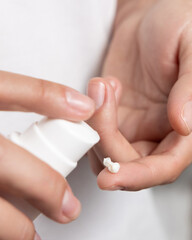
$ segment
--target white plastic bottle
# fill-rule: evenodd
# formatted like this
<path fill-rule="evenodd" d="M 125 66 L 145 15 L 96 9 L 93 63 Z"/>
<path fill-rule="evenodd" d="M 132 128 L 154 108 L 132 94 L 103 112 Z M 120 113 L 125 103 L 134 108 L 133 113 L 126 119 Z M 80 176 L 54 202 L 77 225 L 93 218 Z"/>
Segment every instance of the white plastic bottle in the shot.
<path fill-rule="evenodd" d="M 76 123 L 64 120 L 54 119 L 47 119 L 45 118 L 39 122 L 36 122 L 23 133 L 22 134 L 16 133 L 11 134 L 10 138 L 13 142 L 29 151 L 40 159 L 48 164 L 62 175 L 65 177 L 77 166 L 77 162 L 85 155 L 87 151 L 95 145 L 100 139 L 98 134 L 88 125 L 84 122 Z M 12 203 L 19 209 L 25 213 L 29 218 L 33 220 L 39 215 L 39 211 L 34 208 L 29 204 L 25 201 L 17 198 L 6 195 L 6 199 L 7 199 Z"/>

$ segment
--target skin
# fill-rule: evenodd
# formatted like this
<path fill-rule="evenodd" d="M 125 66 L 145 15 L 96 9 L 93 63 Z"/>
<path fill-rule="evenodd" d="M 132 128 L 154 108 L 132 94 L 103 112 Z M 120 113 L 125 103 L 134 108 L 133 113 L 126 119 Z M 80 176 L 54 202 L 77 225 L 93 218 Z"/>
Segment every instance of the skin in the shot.
<path fill-rule="evenodd" d="M 165 0 L 121 0 L 119 2 L 112 39 L 104 64 L 103 76 L 111 75 L 115 77 L 94 79 L 89 84 L 88 94 L 93 97 L 92 88 L 97 95 L 94 99 L 98 108 L 93 117 L 89 122 L 99 133 L 101 137 L 101 141 L 89 154 L 94 172 L 99 173 L 98 184 L 103 189 L 114 190 L 118 189 L 131 190 L 138 190 L 156 185 L 173 182 L 191 162 L 192 151 L 191 147 L 192 141 L 192 136 L 183 116 L 183 105 L 191 99 L 192 91 L 190 87 L 191 75 L 191 58 L 192 47 L 190 43 L 191 37 L 191 17 L 192 5 L 189 0 L 175 0 L 174 4 Z M 0 189 L 1 193 L 0 202 L 0 239 L 37 239 L 33 224 L 26 216 L 5 200 L 2 196 L 7 193 L 18 196 L 26 200 L 49 217 L 61 223 L 67 223 L 78 216 L 80 209 L 79 201 L 74 197 L 68 184 L 61 176 L 48 166 L 26 151 L 0 136 Z M 0 72 L 0 110 L 35 112 L 55 118 L 61 118 L 76 121 L 88 119 L 94 113 L 94 103 L 87 98 L 82 100 L 85 104 L 79 102 L 79 96 L 77 96 L 79 104 L 77 108 L 70 106 L 66 99 L 66 93 L 73 90 L 58 84 L 14 74 L 4 72 Z M 121 163 L 121 170 L 115 175 L 108 172 L 101 163 L 102 159 L 108 156 Z M 73 207 L 67 206 L 72 211 L 63 213 L 62 206 L 63 194 L 68 190 Z M 104 88 L 104 99 L 98 89 Z M 86 108 L 79 110 L 79 106 L 87 106 Z M 34 189 L 34 180 L 38 183 Z"/>
<path fill-rule="evenodd" d="M 35 232 L 34 225 L 26 216 L 7 201 L 3 196 L 8 194 L 19 197 L 27 201 L 41 212 L 50 218 L 60 223 L 67 223 L 75 219 L 79 215 L 81 206 L 78 200 L 73 194 L 66 180 L 58 173 L 43 162 L 25 150 L 17 146 L 0 135 L 0 226 L 0 239 L 13 240 L 21 239 L 26 240 L 40 239 Z M 0 71 L 0 110 L 35 112 L 54 118 L 60 118 L 74 121 L 87 120 L 93 114 L 95 107 L 94 102 L 89 98 L 68 87 L 58 84 L 42 80 L 16 74 Z M 69 202 L 64 201 L 67 192 Z M 70 102 L 66 99 L 70 94 Z"/>
<path fill-rule="evenodd" d="M 96 104 L 101 98 L 98 85 L 104 85 L 104 100 L 88 123 L 100 133 L 101 141 L 89 154 L 93 170 L 98 176 L 98 184 L 102 189 L 111 190 L 120 189 L 134 191 L 154 186 L 173 182 L 191 162 L 192 156 L 192 138 L 190 125 L 192 113 L 190 109 L 184 109 L 186 103 L 191 102 L 192 96 L 191 80 L 192 76 L 191 66 L 192 60 L 192 46 L 191 42 L 192 36 L 192 19 L 191 15 L 192 9 L 192 3 L 188 0 L 177 0 L 173 3 L 166 0 L 158 0 L 132 1 L 120 0 L 117 11 L 111 42 L 104 62 L 103 73 L 103 78 L 92 79 L 89 84 L 88 94 L 95 100 Z M 103 170 L 102 159 L 108 156 L 115 162 L 121 162 L 121 168 L 118 174 L 110 174 L 107 169 Z M 94 88 L 98 95 L 92 93 Z"/>

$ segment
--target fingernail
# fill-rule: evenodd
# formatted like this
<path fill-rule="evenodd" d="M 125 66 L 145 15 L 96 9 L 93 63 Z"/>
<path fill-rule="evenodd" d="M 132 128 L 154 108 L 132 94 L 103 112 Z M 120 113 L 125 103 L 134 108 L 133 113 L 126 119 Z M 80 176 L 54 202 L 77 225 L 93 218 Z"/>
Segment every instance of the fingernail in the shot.
<path fill-rule="evenodd" d="M 66 190 L 64 196 L 62 204 L 62 211 L 63 215 L 70 219 L 74 219 L 79 215 L 80 211 L 80 204 L 79 202 L 69 190 Z"/>
<path fill-rule="evenodd" d="M 112 87 L 114 91 L 117 103 L 119 99 L 118 86 L 116 80 L 112 77 L 109 76 L 105 78 L 107 79 L 107 80 Z"/>
<path fill-rule="evenodd" d="M 118 190 L 123 190 L 124 188 L 120 186 L 115 185 L 110 187 L 109 186 L 109 190 L 115 191 Z"/>
<path fill-rule="evenodd" d="M 72 108 L 79 111 L 83 111 L 87 112 L 93 110 L 94 108 L 94 104 L 92 100 L 88 97 L 76 91 L 66 91 L 66 100 L 67 102 L 70 106 Z"/>
<path fill-rule="evenodd" d="M 35 240 L 41 240 L 40 236 L 36 233 L 34 239 Z"/>
<path fill-rule="evenodd" d="M 103 104 L 105 96 L 105 85 L 101 82 L 94 81 L 90 83 L 88 87 L 88 96 L 91 98 L 95 101 L 96 109 L 99 109 Z"/>
<path fill-rule="evenodd" d="M 189 132 L 189 134 L 192 130 L 192 101 L 188 102 L 184 105 L 183 109 L 182 116 L 182 117 L 184 121 Z"/>
<path fill-rule="evenodd" d="M 117 86 L 116 82 L 113 77 L 107 76 L 106 78 L 109 82 L 112 87 L 113 87 L 113 88 L 115 92 L 117 90 Z"/>

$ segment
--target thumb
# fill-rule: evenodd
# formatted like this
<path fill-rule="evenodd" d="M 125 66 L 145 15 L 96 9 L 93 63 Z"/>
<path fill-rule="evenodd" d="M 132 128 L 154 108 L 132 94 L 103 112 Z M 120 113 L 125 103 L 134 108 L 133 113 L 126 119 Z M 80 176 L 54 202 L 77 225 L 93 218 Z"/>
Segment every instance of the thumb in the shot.
<path fill-rule="evenodd" d="M 188 135 L 191 133 L 192 129 L 192 72 L 191 68 L 192 62 L 192 49 L 191 38 L 192 36 L 188 36 L 183 37 L 180 45 L 179 54 L 179 77 L 177 81 L 173 87 L 170 93 L 168 100 L 168 115 L 170 123 L 175 131 L 182 135 Z"/>
<path fill-rule="evenodd" d="M 171 91 L 168 101 L 168 115 L 170 123 L 175 131 L 182 135 L 188 135 L 191 133 L 192 129 L 192 74 L 183 77 L 177 81 Z"/>
<path fill-rule="evenodd" d="M 106 157 L 111 157 L 112 161 L 119 162 L 125 162 L 135 159 L 139 157 L 138 153 L 135 150 L 119 131 L 117 125 L 117 106 L 116 99 L 118 98 L 114 91 L 113 87 L 117 86 L 117 90 L 120 83 L 117 79 L 107 78 L 94 78 L 89 82 L 88 89 L 88 96 L 94 100 L 96 105 L 96 111 L 92 118 L 87 122 L 100 134 L 100 142 L 93 148 L 96 152 L 101 158 Z M 114 84 L 109 83 L 114 80 Z"/>

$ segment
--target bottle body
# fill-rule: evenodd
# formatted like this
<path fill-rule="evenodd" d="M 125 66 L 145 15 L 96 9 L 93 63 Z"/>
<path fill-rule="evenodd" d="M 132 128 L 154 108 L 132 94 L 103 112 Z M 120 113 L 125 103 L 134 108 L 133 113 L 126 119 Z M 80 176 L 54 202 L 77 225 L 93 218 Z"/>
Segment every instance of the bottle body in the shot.
<path fill-rule="evenodd" d="M 50 166 L 58 172 L 64 177 L 67 177 L 70 172 L 77 166 L 77 162 L 85 155 L 88 150 L 96 144 L 99 140 L 99 135 L 89 126 L 85 122 L 76 123 L 58 119 L 47 119 L 45 118 L 39 122 L 33 123 L 23 134 L 15 133 L 12 134 L 8 137 L 11 141 L 27 150 Z M 32 207 L 29 203 L 24 200 L 14 197 L 7 195 L 6 194 L 5 198 L 20 210 L 26 214 L 32 221 L 39 215 L 39 211 Z"/>

